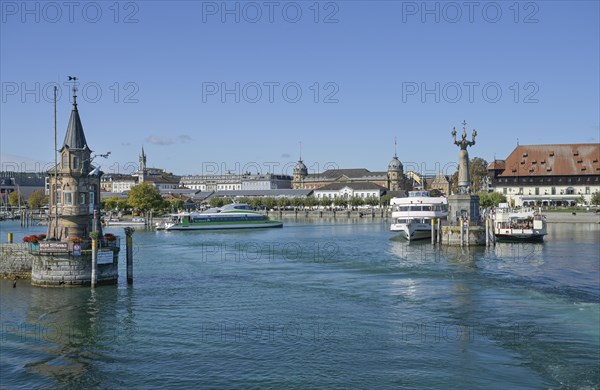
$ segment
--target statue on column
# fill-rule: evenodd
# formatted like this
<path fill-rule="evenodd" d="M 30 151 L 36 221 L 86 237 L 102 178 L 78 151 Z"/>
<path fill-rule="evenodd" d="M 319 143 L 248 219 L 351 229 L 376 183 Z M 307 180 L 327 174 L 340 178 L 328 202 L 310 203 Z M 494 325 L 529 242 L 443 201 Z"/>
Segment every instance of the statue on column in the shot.
<path fill-rule="evenodd" d="M 474 128 L 472 135 L 472 141 L 467 141 L 466 124 L 468 124 L 464 120 L 463 125 L 462 139 L 457 142 L 456 135 L 457 133 L 455 128 L 453 128 L 452 135 L 454 139 L 454 144 L 460 147 L 458 163 L 458 190 L 459 194 L 466 194 L 470 193 L 470 185 L 469 158 L 467 148 L 474 145 L 477 134 L 476 130 Z"/>

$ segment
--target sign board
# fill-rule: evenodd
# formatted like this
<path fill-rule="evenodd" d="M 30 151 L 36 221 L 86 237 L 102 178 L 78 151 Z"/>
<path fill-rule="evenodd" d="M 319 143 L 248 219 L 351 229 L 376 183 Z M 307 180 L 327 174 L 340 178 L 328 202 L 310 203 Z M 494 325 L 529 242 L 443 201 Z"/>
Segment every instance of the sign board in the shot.
<path fill-rule="evenodd" d="M 39 252 L 43 253 L 45 252 L 64 253 L 68 253 L 68 243 L 66 242 L 50 241 L 41 241 L 43 242 L 39 242 Z"/>
<path fill-rule="evenodd" d="M 82 244 L 76 243 L 73 244 L 72 255 L 77 256 L 81 256 L 81 245 Z"/>
<path fill-rule="evenodd" d="M 97 264 L 112 264 L 113 262 L 113 252 L 111 251 L 100 251 L 98 252 L 97 253 Z"/>

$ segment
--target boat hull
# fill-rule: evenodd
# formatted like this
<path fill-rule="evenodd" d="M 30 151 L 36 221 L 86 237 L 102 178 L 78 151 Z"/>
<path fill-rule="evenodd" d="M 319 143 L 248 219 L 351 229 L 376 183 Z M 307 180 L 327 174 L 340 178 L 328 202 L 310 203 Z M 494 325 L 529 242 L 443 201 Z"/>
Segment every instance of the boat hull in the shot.
<path fill-rule="evenodd" d="M 221 223 L 216 222 L 213 224 L 200 224 L 196 225 L 192 224 L 186 225 L 178 225 L 168 226 L 163 229 L 169 231 L 180 230 L 222 230 L 245 229 L 272 228 L 281 228 L 283 225 L 283 223 L 278 221 L 269 221 L 271 222 L 257 223 L 237 223 L 233 224 Z"/>
<path fill-rule="evenodd" d="M 391 231 L 395 232 L 399 232 L 401 237 L 409 241 L 431 238 L 431 228 L 424 224 L 419 224 L 418 226 L 410 225 L 412 226 L 407 226 L 403 224 L 396 224 L 391 226 Z"/>
<path fill-rule="evenodd" d="M 543 242 L 544 236 L 546 234 L 495 234 L 496 240 L 499 242 Z"/>

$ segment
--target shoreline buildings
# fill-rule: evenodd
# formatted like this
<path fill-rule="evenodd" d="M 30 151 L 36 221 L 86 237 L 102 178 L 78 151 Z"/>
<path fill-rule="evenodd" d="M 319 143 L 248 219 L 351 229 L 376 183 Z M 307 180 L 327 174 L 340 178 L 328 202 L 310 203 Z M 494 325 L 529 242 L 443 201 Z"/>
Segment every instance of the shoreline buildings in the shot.
<path fill-rule="evenodd" d="M 577 204 L 582 199 L 589 205 L 594 192 L 600 192 L 600 144 L 550 144 L 546 145 L 518 145 L 505 160 L 496 160 L 488 165 L 488 173 L 495 191 L 504 194 L 509 202 L 514 201 L 516 206 L 571 206 Z"/>

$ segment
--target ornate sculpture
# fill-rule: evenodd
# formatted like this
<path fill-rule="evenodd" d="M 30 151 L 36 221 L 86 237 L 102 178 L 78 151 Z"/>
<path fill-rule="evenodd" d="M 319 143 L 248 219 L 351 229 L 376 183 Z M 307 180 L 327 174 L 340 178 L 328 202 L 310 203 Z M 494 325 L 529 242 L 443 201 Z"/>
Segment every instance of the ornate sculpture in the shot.
<path fill-rule="evenodd" d="M 455 128 L 453 128 L 452 133 L 454 144 L 460 147 L 458 163 L 458 192 L 461 194 L 468 194 L 470 190 L 469 158 L 467 148 L 471 146 L 475 145 L 475 140 L 478 132 L 474 129 L 472 135 L 472 141 L 467 141 L 466 125 L 466 121 L 463 121 L 463 126 L 462 139 L 457 142 L 456 135 L 457 133 Z"/>

